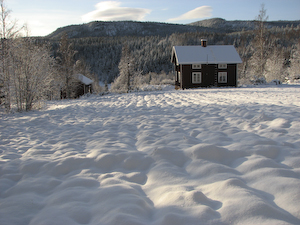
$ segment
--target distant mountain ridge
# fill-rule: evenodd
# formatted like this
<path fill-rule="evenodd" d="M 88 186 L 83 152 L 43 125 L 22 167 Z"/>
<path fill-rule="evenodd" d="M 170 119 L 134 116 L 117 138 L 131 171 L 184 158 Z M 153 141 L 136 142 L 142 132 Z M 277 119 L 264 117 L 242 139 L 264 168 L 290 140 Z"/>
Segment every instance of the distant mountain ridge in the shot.
<path fill-rule="evenodd" d="M 64 32 L 68 33 L 69 38 L 97 37 L 102 37 L 125 36 L 155 36 L 159 35 L 163 36 L 178 32 L 179 33 L 192 32 L 203 31 L 205 30 L 210 31 L 214 30 L 210 28 L 203 28 L 198 26 L 175 24 L 162 23 L 154 22 L 147 22 L 125 21 L 108 22 L 106 21 L 95 21 L 86 24 L 76 25 L 72 25 L 60 28 L 55 31 L 47 36 L 46 38 L 56 39 L 61 37 Z"/>
<path fill-rule="evenodd" d="M 211 19 L 203 20 L 188 24 L 189 25 L 203 27 L 209 28 L 226 30 L 231 29 L 235 31 L 244 29 L 247 30 L 251 30 L 255 28 L 255 23 L 256 23 L 253 19 L 252 21 L 240 20 L 228 21 L 224 19 L 220 18 L 215 18 Z M 299 25 L 300 25 L 300 20 L 296 21 L 266 21 L 265 24 L 267 28 L 278 27 L 294 26 L 295 27 Z"/>
<path fill-rule="evenodd" d="M 255 27 L 255 21 L 244 21 L 240 20 L 230 21 L 220 18 L 214 18 L 200 21 L 184 25 L 182 24 L 176 24 L 153 22 L 120 21 L 112 22 L 96 21 L 79 25 L 72 25 L 59 28 L 52 33 L 46 36 L 46 38 L 55 39 L 59 39 L 64 33 L 68 34 L 69 38 L 100 37 L 129 36 L 161 36 L 170 35 L 174 33 L 199 32 L 205 32 L 203 31 L 211 32 L 226 33 L 245 30 L 253 30 Z M 266 26 L 269 28 L 275 27 L 296 26 L 300 25 L 300 20 L 296 21 L 271 21 L 266 22 Z"/>

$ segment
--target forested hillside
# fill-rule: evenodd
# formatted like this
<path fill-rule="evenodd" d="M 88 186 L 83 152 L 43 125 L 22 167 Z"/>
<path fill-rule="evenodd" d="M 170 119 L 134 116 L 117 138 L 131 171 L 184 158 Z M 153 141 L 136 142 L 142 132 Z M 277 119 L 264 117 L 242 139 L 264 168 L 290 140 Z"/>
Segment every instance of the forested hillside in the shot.
<path fill-rule="evenodd" d="M 206 28 L 198 26 L 178 24 L 173 24 L 153 22 L 122 21 L 117 21 L 113 22 L 107 21 L 95 21 L 86 24 L 78 25 L 72 25 L 60 28 L 55 31 L 47 36 L 47 38 L 58 39 L 64 34 L 62 33 L 68 33 L 69 38 L 97 37 L 104 37 L 127 36 L 154 36 L 159 35 L 161 36 L 170 35 L 175 32 L 183 33 L 184 32 L 189 32 L 204 31 L 208 30 L 210 31 L 214 31 L 214 28 Z"/>
<path fill-rule="evenodd" d="M 61 38 L 64 33 L 68 33 L 69 38 L 99 37 L 131 36 L 163 36 L 170 35 L 174 33 L 201 32 L 208 32 L 227 33 L 244 30 L 254 30 L 256 26 L 256 21 L 242 21 L 240 20 L 230 21 L 220 18 L 212 18 L 214 19 L 201 20 L 187 25 L 179 24 L 162 23 L 154 22 L 122 21 L 117 21 L 113 22 L 109 21 L 96 21 L 79 25 L 72 25 L 60 28 L 45 37 L 55 39 Z M 267 28 L 292 26 L 296 27 L 300 24 L 300 20 L 298 21 L 266 21 L 265 24 Z"/>
<path fill-rule="evenodd" d="M 133 70 L 138 73 L 143 75 L 151 73 L 172 72 L 173 67 L 170 61 L 171 48 L 175 45 L 196 45 L 200 43 L 201 38 L 207 38 L 210 45 L 234 45 L 237 49 L 244 63 L 239 67 L 240 71 L 240 80 L 252 80 L 266 75 L 268 78 L 275 68 L 281 73 L 276 77 L 283 81 L 288 74 L 291 62 L 294 58 L 295 52 L 299 51 L 299 45 L 300 28 L 299 21 L 287 21 L 265 22 L 264 38 L 263 43 L 263 62 L 257 62 L 256 52 L 259 46 L 256 33 L 257 24 L 253 21 L 226 21 L 222 19 L 212 19 L 195 23 L 194 26 L 155 23 L 129 22 L 93 22 L 88 24 L 71 26 L 59 29 L 44 39 L 53 42 L 54 53 L 58 48 L 59 39 L 63 33 L 67 33 L 77 52 L 75 56 L 76 60 L 80 59 L 86 62 L 90 69 L 91 73 L 98 77 L 100 81 L 111 83 L 119 74 L 119 70 L 118 66 L 122 55 L 122 48 L 125 44 L 129 46 L 131 59 L 134 63 Z M 256 64 L 263 64 L 265 68 L 264 74 L 258 74 L 254 69 Z M 272 58 L 276 57 L 276 63 Z"/>
<path fill-rule="evenodd" d="M 228 21 L 224 19 L 220 18 L 212 18 L 214 19 L 210 19 L 198 21 L 190 24 L 188 25 L 198 26 L 204 28 L 208 28 L 215 29 L 215 31 L 219 31 L 217 32 L 223 31 L 227 33 L 236 31 L 247 30 L 252 30 L 256 29 L 256 21 L 248 21 L 242 20 Z M 292 26 L 296 27 L 300 25 L 300 21 L 265 21 L 265 26 L 268 28 Z"/>

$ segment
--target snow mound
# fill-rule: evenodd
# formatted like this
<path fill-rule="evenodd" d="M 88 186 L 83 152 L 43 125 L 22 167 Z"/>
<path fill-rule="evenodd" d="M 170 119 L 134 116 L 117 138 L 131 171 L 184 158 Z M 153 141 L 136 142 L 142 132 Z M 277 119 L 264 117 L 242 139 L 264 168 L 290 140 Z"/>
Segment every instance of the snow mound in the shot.
<path fill-rule="evenodd" d="M 199 144 L 192 147 L 187 151 L 191 152 L 193 158 L 198 159 L 202 159 L 218 163 L 225 164 L 230 164 L 235 160 L 245 155 L 247 155 L 242 152 L 234 151 L 230 151 L 224 148 L 213 145 L 207 144 Z"/>
<path fill-rule="evenodd" d="M 1 116 L 0 125 L 0 224 L 28 225 L 74 225 L 89 224 L 125 225 L 240 224 L 300 224 L 300 103 L 300 86 L 281 86 L 183 90 L 178 91 L 165 89 L 131 93 L 124 95 L 91 96 L 84 99 L 48 102 L 48 107 L 44 110 Z"/>

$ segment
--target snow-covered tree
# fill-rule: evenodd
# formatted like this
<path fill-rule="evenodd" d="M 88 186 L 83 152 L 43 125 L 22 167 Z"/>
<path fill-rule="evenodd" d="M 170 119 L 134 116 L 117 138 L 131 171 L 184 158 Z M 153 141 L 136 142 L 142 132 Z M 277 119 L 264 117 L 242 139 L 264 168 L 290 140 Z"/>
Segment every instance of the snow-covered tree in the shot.
<path fill-rule="evenodd" d="M 267 82 L 271 82 L 273 80 L 278 80 L 282 82 L 285 80 L 285 76 L 283 68 L 284 62 L 283 52 L 278 49 L 279 48 L 273 47 L 273 52 L 270 52 L 268 59 L 266 61 L 264 73 L 264 76 Z"/>
<path fill-rule="evenodd" d="M 122 49 L 122 56 L 119 65 L 119 71 L 120 75 L 116 78 L 111 87 L 112 91 L 123 93 L 127 93 L 132 89 L 131 84 L 131 80 L 134 74 L 134 62 L 131 55 L 129 47 L 127 44 L 125 44 Z"/>
<path fill-rule="evenodd" d="M 266 62 L 267 50 L 267 38 L 266 34 L 267 30 L 266 31 L 265 23 L 268 19 L 268 17 L 266 14 L 266 10 L 264 4 L 262 4 L 260 9 L 259 14 L 256 18 L 256 26 L 254 42 L 254 46 L 255 48 L 254 53 L 251 59 L 252 74 L 253 76 L 258 78 L 259 79 L 264 79 L 263 75 L 264 73 L 264 67 Z"/>
<path fill-rule="evenodd" d="M 290 62 L 289 75 L 289 79 L 293 81 L 296 80 L 300 80 L 300 43 L 296 44 L 298 45 L 294 45 L 291 54 Z"/>
<path fill-rule="evenodd" d="M 0 0 L 0 15 L 1 13 L 0 24 L 1 28 L 0 33 L 1 40 L 0 47 L 0 62 L 1 66 L 0 73 L 0 88 L 1 94 L 4 98 L 4 105 L 7 112 L 10 111 L 11 105 L 11 79 L 10 68 L 12 64 L 10 56 L 10 50 L 14 40 L 19 34 L 23 27 L 18 28 L 16 21 L 11 20 L 10 15 L 12 10 L 7 9 L 6 5 L 4 0 Z"/>
<path fill-rule="evenodd" d="M 36 103 L 40 100 L 47 98 L 47 96 L 52 90 L 53 86 L 51 86 L 55 72 L 54 69 L 54 59 L 50 57 L 50 53 L 49 49 L 45 46 L 40 46 L 35 44 L 33 39 L 28 38 L 16 39 L 12 48 L 12 59 L 13 65 L 11 69 L 11 75 L 13 91 L 13 97 L 17 106 L 18 111 L 28 111 L 32 109 L 35 103 Z"/>
<path fill-rule="evenodd" d="M 62 98 L 73 98 L 75 95 L 76 87 L 78 83 L 75 76 L 75 60 L 74 58 L 77 51 L 74 50 L 73 44 L 69 41 L 67 33 L 65 33 L 61 38 L 60 40 L 58 52 L 58 56 L 56 58 L 58 65 L 59 74 L 58 79 L 60 81 L 61 87 L 61 92 Z"/>

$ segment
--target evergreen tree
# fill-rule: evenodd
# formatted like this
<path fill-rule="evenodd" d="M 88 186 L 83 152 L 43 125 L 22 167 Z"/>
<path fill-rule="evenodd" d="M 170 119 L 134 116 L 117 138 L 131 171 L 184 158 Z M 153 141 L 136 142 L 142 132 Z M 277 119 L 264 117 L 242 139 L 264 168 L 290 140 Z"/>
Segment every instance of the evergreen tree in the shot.
<path fill-rule="evenodd" d="M 112 85 L 112 90 L 115 91 L 123 93 L 127 92 L 128 93 L 131 89 L 131 78 L 132 78 L 134 74 L 134 69 L 133 71 L 134 66 L 134 62 L 131 56 L 130 50 L 128 45 L 126 44 L 125 44 L 122 49 L 122 56 L 118 66 L 119 70 L 119 77 L 116 78 Z"/>

